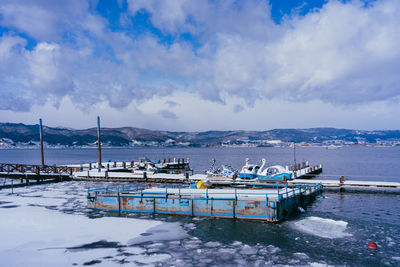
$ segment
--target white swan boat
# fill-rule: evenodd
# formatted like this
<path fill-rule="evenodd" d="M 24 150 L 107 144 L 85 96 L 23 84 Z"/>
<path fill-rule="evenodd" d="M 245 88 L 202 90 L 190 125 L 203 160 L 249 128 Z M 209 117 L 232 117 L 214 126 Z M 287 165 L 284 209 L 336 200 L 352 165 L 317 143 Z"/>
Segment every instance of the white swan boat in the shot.
<path fill-rule="evenodd" d="M 257 174 L 260 168 L 261 167 L 255 164 L 249 164 L 249 160 L 250 159 L 246 158 L 246 163 L 243 167 L 239 174 L 239 178 L 244 179 L 253 179 L 257 178 Z"/>
<path fill-rule="evenodd" d="M 257 173 L 257 177 L 259 181 L 282 181 L 291 180 L 292 178 L 292 172 L 286 169 L 282 166 L 278 165 L 271 166 L 264 169 L 263 169 L 266 163 L 266 159 L 262 159 L 262 164 Z"/>

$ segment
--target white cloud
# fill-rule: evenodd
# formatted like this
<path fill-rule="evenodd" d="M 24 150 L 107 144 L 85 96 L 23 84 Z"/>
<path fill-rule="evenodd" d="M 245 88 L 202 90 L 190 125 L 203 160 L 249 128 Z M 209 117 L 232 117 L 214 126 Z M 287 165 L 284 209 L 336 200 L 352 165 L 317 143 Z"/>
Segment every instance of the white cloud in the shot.
<path fill-rule="evenodd" d="M 39 0 L 35 1 L 25 0 L 16 1 L 12 0 L 3 0 L 0 4 L 0 24 L 20 31 L 38 39 L 55 40 L 60 40 L 63 33 L 67 30 L 73 30 L 75 26 L 75 22 L 84 17 L 88 7 L 87 1 L 75 0 L 61 0 L 53 1 Z"/>
<path fill-rule="evenodd" d="M 143 109 L 141 114 L 149 114 L 155 122 L 170 117 L 179 125 L 192 125 L 193 121 L 207 125 L 207 121 L 199 117 L 206 115 L 194 106 L 181 104 L 195 101 L 193 95 L 212 110 L 229 118 L 263 112 L 261 102 L 276 107 L 290 105 L 304 107 L 301 103 L 318 103 L 319 108 L 325 103 L 339 106 L 351 114 L 352 110 L 347 108 L 353 105 L 367 109 L 367 104 L 382 103 L 398 102 L 400 91 L 400 77 L 397 72 L 400 66 L 400 1 L 384 0 L 372 3 L 367 7 L 360 1 L 342 2 L 330 1 L 321 8 L 303 16 L 295 14 L 285 18 L 280 25 L 275 24 L 270 17 L 270 9 L 265 1 L 194 1 L 176 0 L 156 1 L 128 0 L 129 13 L 124 15 L 124 26 L 135 27 L 128 19 L 143 9 L 150 13 L 152 24 L 171 39 L 167 43 L 149 31 L 135 36 L 127 30 L 112 30 L 107 20 L 90 7 L 88 1 L 18 1 L 4 0 L 0 5 L 0 25 L 11 30 L 0 37 L 0 99 L 8 97 L 0 102 L 0 110 L 26 111 L 39 105 L 59 107 L 68 98 L 78 108 L 87 112 L 99 103 L 111 113 L 122 112 L 135 104 L 139 105 L 170 96 L 188 96 L 178 101 L 170 98 L 156 105 L 153 111 Z M 181 37 L 181 33 L 191 33 L 197 44 Z M 36 42 L 33 48 L 25 47 L 30 38 Z M 174 101 L 180 105 L 165 105 L 166 101 Z M 290 116 L 279 115 L 291 122 Z M 190 111 L 190 107 L 201 114 Z"/>

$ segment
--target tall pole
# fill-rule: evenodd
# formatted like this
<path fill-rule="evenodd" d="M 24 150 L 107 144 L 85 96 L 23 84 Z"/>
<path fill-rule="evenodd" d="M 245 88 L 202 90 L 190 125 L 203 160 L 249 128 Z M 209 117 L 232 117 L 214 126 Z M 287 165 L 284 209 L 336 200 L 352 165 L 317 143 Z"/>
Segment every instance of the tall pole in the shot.
<path fill-rule="evenodd" d="M 101 147 L 100 130 L 100 118 L 98 115 L 97 120 L 97 127 L 98 143 L 98 166 L 99 170 L 101 165 L 102 165 L 101 152 Z"/>
<path fill-rule="evenodd" d="M 43 143 L 43 133 L 42 120 L 40 117 L 39 124 L 40 139 L 41 153 L 41 163 L 43 167 L 44 165 L 44 158 Z"/>
<path fill-rule="evenodd" d="M 295 144 L 293 141 L 294 155 L 294 160 L 295 170 L 297 170 L 296 157 L 296 153 Z"/>

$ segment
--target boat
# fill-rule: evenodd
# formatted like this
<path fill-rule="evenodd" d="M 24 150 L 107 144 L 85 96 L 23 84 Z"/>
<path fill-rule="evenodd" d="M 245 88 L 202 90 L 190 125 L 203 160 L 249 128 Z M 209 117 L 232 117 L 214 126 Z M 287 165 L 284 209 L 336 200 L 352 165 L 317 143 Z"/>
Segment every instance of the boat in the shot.
<path fill-rule="evenodd" d="M 133 173 L 141 174 L 145 172 L 149 174 L 153 174 L 158 172 L 158 168 L 154 165 L 156 164 L 146 157 L 141 157 L 137 163 L 136 162 L 134 166 L 132 169 Z"/>
<path fill-rule="evenodd" d="M 250 159 L 246 158 L 246 163 L 243 167 L 239 174 L 239 178 L 244 179 L 253 179 L 257 178 L 257 174 L 259 169 L 261 167 L 255 164 L 249 164 L 249 160 Z"/>
<path fill-rule="evenodd" d="M 234 169 L 234 168 L 229 165 L 224 164 L 222 165 L 221 166 L 222 169 L 221 174 L 222 176 L 230 178 L 236 178 L 238 173 L 238 171 Z"/>
<path fill-rule="evenodd" d="M 338 149 L 342 146 L 334 145 L 328 145 L 330 146 L 326 146 L 325 148 L 330 150 L 334 149 Z"/>
<path fill-rule="evenodd" d="M 292 172 L 288 170 L 282 166 L 278 165 L 271 166 L 264 169 L 263 169 L 266 163 L 266 159 L 262 159 L 262 165 L 258 171 L 257 174 L 257 179 L 260 181 L 282 181 L 291 180 L 292 178 Z"/>
<path fill-rule="evenodd" d="M 220 168 L 215 166 L 216 160 L 214 159 L 212 159 L 210 168 L 206 171 L 207 176 L 214 176 L 232 178 L 232 179 L 237 177 L 237 170 L 236 170 L 229 165 L 225 164 L 222 164 Z"/>

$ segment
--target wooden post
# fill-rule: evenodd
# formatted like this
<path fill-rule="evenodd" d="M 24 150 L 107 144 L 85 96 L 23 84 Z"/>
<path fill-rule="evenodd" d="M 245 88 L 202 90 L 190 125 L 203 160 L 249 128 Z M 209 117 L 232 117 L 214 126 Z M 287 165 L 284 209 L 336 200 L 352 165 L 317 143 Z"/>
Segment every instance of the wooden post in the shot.
<path fill-rule="evenodd" d="M 98 143 L 98 168 L 100 168 L 102 164 L 101 151 L 101 146 L 100 129 L 100 118 L 98 115 L 97 120 L 97 127 Z"/>
<path fill-rule="evenodd" d="M 344 182 L 344 176 L 341 176 L 339 182 L 340 180 L 339 187 L 340 187 L 339 191 L 342 192 L 344 191 L 344 188 L 342 187 Z"/>
<path fill-rule="evenodd" d="M 294 157 L 294 166 L 295 170 L 294 168 L 295 172 L 297 170 L 296 157 L 296 146 L 294 142 L 293 143 L 293 147 L 294 151 L 293 149 Z"/>
<path fill-rule="evenodd" d="M 39 122 L 39 126 L 40 138 L 41 154 L 41 163 L 43 167 L 44 165 L 44 158 L 43 143 L 43 134 L 42 119 L 40 119 Z"/>

